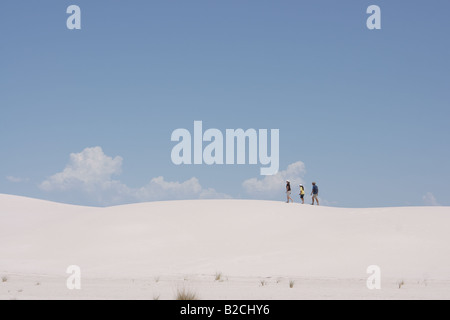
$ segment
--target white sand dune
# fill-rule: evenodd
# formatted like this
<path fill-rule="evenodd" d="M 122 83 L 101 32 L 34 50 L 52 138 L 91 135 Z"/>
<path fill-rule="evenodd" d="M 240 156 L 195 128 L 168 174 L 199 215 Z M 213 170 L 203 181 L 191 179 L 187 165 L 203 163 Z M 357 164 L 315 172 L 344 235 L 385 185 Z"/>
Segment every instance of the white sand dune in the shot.
<path fill-rule="evenodd" d="M 144 203 L 106 208 L 79 207 L 8 195 L 0 195 L 0 275 L 9 276 L 8 282 L 0 283 L 0 298 L 152 298 L 151 288 L 161 293 L 163 298 L 173 298 L 170 292 L 180 282 L 186 282 L 202 291 L 205 298 L 218 299 L 265 298 L 269 299 L 334 298 L 450 298 L 450 207 L 423 207 L 348 209 L 263 201 L 233 200 L 209 200 Z M 75 293 L 64 288 L 68 265 L 80 265 L 85 285 L 81 291 Z M 384 289 L 375 293 L 366 288 L 367 268 L 371 265 L 381 266 Z M 215 272 L 222 272 L 229 281 L 214 282 Z M 290 289 L 286 283 L 291 279 L 296 279 L 298 288 Z M 405 281 L 407 285 L 400 291 L 397 286 L 396 281 Z M 265 279 L 271 286 L 258 286 L 259 279 Z M 48 286 L 30 286 L 48 280 Z M 131 289 L 131 279 L 138 288 Z M 156 276 L 162 280 L 153 282 Z"/>

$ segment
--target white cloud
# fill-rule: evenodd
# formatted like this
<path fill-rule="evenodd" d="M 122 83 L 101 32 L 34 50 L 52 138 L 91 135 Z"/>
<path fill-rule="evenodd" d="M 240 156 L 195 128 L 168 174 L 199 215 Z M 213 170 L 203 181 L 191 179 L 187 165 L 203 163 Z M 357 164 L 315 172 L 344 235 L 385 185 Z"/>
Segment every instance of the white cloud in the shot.
<path fill-rule="evenodd" d="M 105 155 L 101 147 L 96 147 L 92 148 L 87 148 L 80 153 L 71 153 L 69 163 L 63 171 L 52 176 L 41 184 L 41 188 L 46 191 L 59 190 L 68 190 L 81 185 L 88 186 L 96 186 L 110 188 L 114 183 L 112 176 L 121 174 L 121 168 L 123 160 L 121 157 L 112 158 Z"/>
<path fill-rule="evenodd" d="M 291 181 L 291 186 L 294 188 L 300 184 L 304 184 L 303 178 L 306 172 L 305 165 L 303 162 L 299 161 L 288 166 L 285 171 L 280 171 L 276 174 L 271 176 L 266 176 L 261 179 L 254 178 L 244 181 L 242 185 L 246 193 L 253 197 L 269 199 L 280 199 L 280 193 L 285 191 L 284 187 L 287 180 Z"/>
<path fill-rule="evenodd" d="M 440 206 L 436 198 L 431 192 L 427 192 L 423 197 L 423 201 L 426 205 L 433 206 Z"/>
<path fill-rule="evenodd" d="M 125 203 L 127 202 L 190 199 L 217 198 L 229 198 L 229 196 L 217 192 L 213 189 L 204 189 L 196 177 L 183 182 L 173 182 L 167 181 L 162 177 L 153 178 L 148 184 L 140 188 L 131 188 L 119 181 L 112 178 L 121 174 L 123 158 L 119 157 L 113 158 L 105 155 L 101 147 L 94 148 L 88 148 L 79 153 L 70 155 L 70 160 L 63 172 L 57 173 L 41 183 L 40 188 L 45 191 L 63 192 L 68 191 L 72 193 L 80 193 L 83 197 L 102 205 L 109 205 Z"/>
<path fill-rule="evenodd" d="M 214 189 L 213 188 L 209 188 L 207 189 L 203 189 L 199 196 L 200 199 L 232 199 L 232 197 L 230 195 L 223 193 L 218 192 Z"/>
<path fill-rule="evenodd" d="M 13 183 L 17 183 L 28 182 L 29 180 L 29 179 L 17 177 L 11 176 L 7 176 L 6 179 L 11 182 Z"/>
<path fill-rule="evenodd" d="M 201 185 L 198 179 L 194 177 L 183 182 L 173 182 L 165 181 L 164 176 L 151 179 L 150 183 L 134 192 L 136 198 L 141 201 L 160 200 L 192 199 L 193 198 L 203 199 L 214 198 L 230 198 L 229 196 L 215 191 L 214 189 L 204 189 Z"/>

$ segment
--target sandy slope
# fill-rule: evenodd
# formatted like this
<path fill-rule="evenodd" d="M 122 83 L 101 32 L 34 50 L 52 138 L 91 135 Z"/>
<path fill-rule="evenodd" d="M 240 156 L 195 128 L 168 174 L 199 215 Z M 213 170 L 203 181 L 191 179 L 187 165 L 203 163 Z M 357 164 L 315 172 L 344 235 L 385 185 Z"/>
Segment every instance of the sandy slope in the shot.
<path fill-rule="evenodd" d="M 450 207 L 419 207 L 364 209 L 346 209 L 262 201 L 229 200 L 180 201 L 137 204 L 107 208 L 78 207 L 7 195 L 0 195 L 0 274 L 23 283 L 35 284 L 36 279 L 65 279 L 67 265 L 80 265 L 86 283 L 116 278 L 116 289 L 122 292 L 119 298 L 138 298 L 140 290 L 128 296 L 119 283 L 133 279 L 145 287 L 145 281 L 159 277 L 168 282 L 167 290 L 186 277 L 191 278 L 191 284 L 200 286 L 205 277 L 214 284 L 214 274 L 219 271 L 228 276 L 229 284 L 216 282 L 227 294 L 213 294 L 213 288 L 203 290 L 211 293 L 210 298 L 248 298 L 238 283 L 268 278 L 275 284 L 294 279 L 305 282 L 317 281 L 313 297 L 339 298 L 354 285 L 365 289 L 366 270 L 369 265 L 379 265 L 382 270 L 383 282 L 394 289 L 396 281 L 405 280 L 412 284 L 436 283 L 440 289 L 426 289 L 437 297 L 450 297 L 447 284 L 450 280 Z M 55 283 L 51 290 L 42 290 L 26 298 L 73 297 L 66 289 L 57 289 L 59 280 L 48 280 Z M 115 290 L 99 290 L 107 286 L 98 285 L 94 291 L 84 293 L 94 298 L 109 298 Z M 308 296 L 290 290 L 289 294 L 272 292 L 268 298 L 304 298 Z M 13 289 L 4 290 L 14 283 L 10 280 L 0 285 L 0 298 L 11 298 Z M 256 297 L 264 291 L 255 284 L 255 293 L 249 297 Z M 348 283 L 333 291 L 328 290 L 339 283 Z M 422 297 L 423 285 L 413 296 Z M 361 293 L 357 293 L 345 297 L 352 298 L 361 297 Z"/>

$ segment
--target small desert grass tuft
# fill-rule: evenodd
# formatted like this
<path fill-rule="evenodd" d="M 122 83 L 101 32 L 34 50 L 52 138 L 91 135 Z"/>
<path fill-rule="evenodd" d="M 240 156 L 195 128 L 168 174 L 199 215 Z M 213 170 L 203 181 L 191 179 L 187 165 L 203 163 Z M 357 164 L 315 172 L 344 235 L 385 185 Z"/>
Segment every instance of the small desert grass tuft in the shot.
<path fill-rule="evenodd" d="M 405 284 L 404 280 L 402 280 L 398 282 L 398 288 L 401 289 L 402 289 L 402 288 Z"/>
<path fill-rule="evenodd" d="M 1 279 L 3 283 L 7 282 L 9 280 L 7 276 L 3 276 Z"/>
<path fill-rule="evenodd" d="M 292 288 L 294 287 L 295 283 L 295 281 L 294 280 L 290 280 L 289 283 L 289 287 Z"/>
<path fill-rule="evenodd" d="M 223 274 L 220 272 L 216 272 L 215 277 L 215 281 L 220 281 L 222 280 Z"/>
<path fill-rule="evenodd" d="M 153 298 L 153 300 L 160 300 L 160 295 L 154 295 Z"/>
<path fill-rule="evenodd" d="M 160 280 L 160 277 L 155 277 L 155 279 L 154 279 L 157 284 Z"/>
<path fill-rule="evenodd" d="M 266 280 L 260 280 L 260 285 L 262 286 L 266 286 L 267 284 Z"/>
<path fill-rule="evenodd" d="M 183 301 L 190 301 L 199 300 L 197 294 L 191 290 L 184 288 L 177 290 L 176 299 L 176 300 Z"/>

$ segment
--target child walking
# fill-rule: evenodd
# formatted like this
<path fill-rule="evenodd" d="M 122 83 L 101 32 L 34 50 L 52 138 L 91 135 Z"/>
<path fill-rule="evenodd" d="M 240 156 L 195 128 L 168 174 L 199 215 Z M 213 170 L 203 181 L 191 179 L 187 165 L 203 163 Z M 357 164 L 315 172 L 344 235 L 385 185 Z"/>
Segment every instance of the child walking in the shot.
<path fill-rule="evenodd" d="M 303 204 L 304 204 L 304 200 L 305 192 L 304 187 L 301 183 L 300 186 L 300 196 L 302 203 Z"/>

